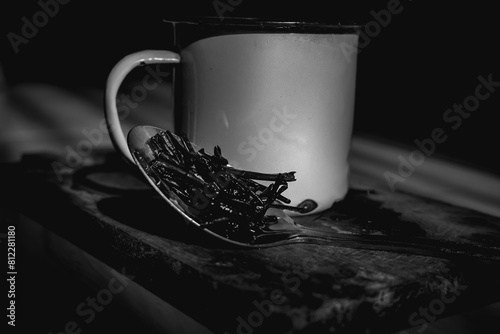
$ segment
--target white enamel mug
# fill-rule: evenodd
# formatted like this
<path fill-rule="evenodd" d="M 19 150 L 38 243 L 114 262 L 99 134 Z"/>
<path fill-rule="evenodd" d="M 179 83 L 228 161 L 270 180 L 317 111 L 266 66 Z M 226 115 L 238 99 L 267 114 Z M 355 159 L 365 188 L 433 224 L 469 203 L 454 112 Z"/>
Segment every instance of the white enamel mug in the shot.
<path fill-rule="evenodd" d="M 311 213 L 322 211 L 343 198 L 348 190 L 349 174 L 348 157 L 350 146 L 354 108 L 356 69 L 356 51 L 358 38 L 356 26 L 330 25 L 311 23 L 267 22 L 251 19 L 214 20 L 206 19 L 198 22 L 168 22 L 174 25 L 176 44 L 181 51 L 151 50 L 138 52 L 127 56 L 114 67 L 108 78 L 105 96 L 105 112 L 111 138 L 117 150 L 133 162 L 120 125 L 116 104 L 117 91 L 126 76 L 136 66 L 155 63 L 172 63 L 179 67 L 174 78 L 176 94 L 176 117 L 181 119 L 182 128 L 174 130 L 185 132 L 191 141 L 210 152 L 216 144 L 221 147 L 223 155 L 237 168 L 268 173 L 296 171 L 296 181 L 289 183 L 284 195 L 292 200 L 290 205 L 307 206 Z"/>

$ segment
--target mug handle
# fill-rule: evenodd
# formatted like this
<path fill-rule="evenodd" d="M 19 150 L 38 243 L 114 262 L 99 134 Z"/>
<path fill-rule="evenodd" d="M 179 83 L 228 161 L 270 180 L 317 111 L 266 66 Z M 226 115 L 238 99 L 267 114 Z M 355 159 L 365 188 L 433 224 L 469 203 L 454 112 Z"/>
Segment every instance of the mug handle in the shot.
<path fill-rule="evenodd" d="M 128 148 L 127 141 L 122 129 L 119 118 L 116 102 L 118 91 L 124 79 L 135 67 L 150 64 L 174 64 L 180 62 L 180 55 L 174 52 L 163 50 L 144 50 L 126 56 L 115 65 L 108 76 L 104 97 L 104 106 L 105 116 L 111 140 L 115 149 L 121 153 L 128 161 L 136 165 Z"/>

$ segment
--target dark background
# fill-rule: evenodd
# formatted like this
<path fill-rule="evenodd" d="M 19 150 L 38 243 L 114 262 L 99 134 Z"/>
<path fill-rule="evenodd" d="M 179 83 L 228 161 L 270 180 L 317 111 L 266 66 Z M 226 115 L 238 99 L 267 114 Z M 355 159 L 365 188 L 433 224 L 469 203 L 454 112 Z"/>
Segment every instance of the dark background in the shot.
<path fill-rule="evenodd" d="M 491 73 L 494 81 L 500 81 L 497 12 L 493 5 L 485 1 L 445 2 L 414 0 L 400 0 L 402 12 L 391 17 L 391 22 L 367 43 L 359 52 L 355 128 L 356 132 L 379 136 L 412 146 L 414 140 L 428 138 L 433 129 L 445 125 L 442 119 L 443 113 L 455 103 L 462 103 L 464 98 L 474 93 L 480 75 L 486 77 Z M 0 60 L 9 84 L 37 81 L 74 88 L 89 86 L 103 88 L 106 77 L 114 64 L 126 54 L 143 49 L 165 48 L 168 43 L 162 18 L 177 19 L 186 16 L 206 15 L 217 16 L 213 0 L 193 1 L 153 1 L 149 0 L 112 3 L 74 0 L 59 6 L 59 11 L 26 45 L 21 44 L 16 55 L 6 35 L 10 32 L 20 34 L 24 15 L 31 20 L 33 14 L 41 9 L 37 1 L 12 1 L 1 4 L 1 25 Z M 226 16 L 255 17 L 289 20 L 305 20 L 367 23 L 374 20 L 373 11 L 378 12 L 387 8 L 389 1 L 279 1 L 231 0 L 236 6 Z M 500 168 L 497 145 L 500 141 L 495 114 L 499 110 L 500 92 L 495 92 L 455 131 L 450 132 L 447 141 L 437 147 L 435 156 L 446 156 L 499 174 Z"/>
<path fill-rule="evenodd" d="M 443 125 L 442 115 L 446 110 L 473 93 L 479 82 L 477 77 L 492 74 L 494 81 L 500 81 L 499 61 L 498 14 L 493 3 L 473 1 L 463 2 L 454 1 L 444 2 L 413 0 L 401 0 L 402 12 L 392 17 L 390 22 L 360 50 L 358 61 L 357 93 L 354 129 L 357 134 L 366 134 L 411 146 L 414 140 L 428 138 L 432 130 Z M 41 10 L 37 1 L 4 1 L 0 6 L 0 64 L 9 86 L 32 82 L 39 82 L 76 90 L 88 87 L 103 89 L 109 70 L 125 55 L 139 50 L 164 48 L 168 44 L 162 19 L 179 19 L 185 16 L 207 15 L 217 16 L 212 0 L 194 1 L 156 1 L 148 0 L 112 3 L 92 1 L 73 0 L 59 7 L 59 11 L 26 45 L 22 44 L 16 55 L 7 37 L 9 31 L 20 35 L 23 16 L 32 21 L 33 14 Z M 23 274 L 26 280 L 33 280 L 37 284 L 22 286 L 32 311 L 27 318 L 18 318 L 19 323 L 34 324 L 42 332 L 61 330 L 65 322 L 74 317 L 75 306 L 89 296 L 94 296 L 95 292 L 67 277 L 45 262 L 35 264 L 24 257 Z M 500 87 L 456 131 L 450 132 L 448 140 L 438 146 L 435 155 L 459 161 L 500 175 L 498 113 L 500 109 Z M 303 20 L 368 23 L 375 20 L 371 12 L 385 10 L 389 1 L 284 1 L 242 0 L 228 15 L 288 20 Z M 105 316 L 100 316 L 85 333 L 98 333 L 97 327 L 125 332 L 141 328 L 130 315 L 126 315 L 113 303 Z M 50 296 L 36 297 L 42 290 Z M 65 295 L 60 291 L 74 291 L 74 295 Z M 19 312 L 20 317 L 28 312 Z"/>

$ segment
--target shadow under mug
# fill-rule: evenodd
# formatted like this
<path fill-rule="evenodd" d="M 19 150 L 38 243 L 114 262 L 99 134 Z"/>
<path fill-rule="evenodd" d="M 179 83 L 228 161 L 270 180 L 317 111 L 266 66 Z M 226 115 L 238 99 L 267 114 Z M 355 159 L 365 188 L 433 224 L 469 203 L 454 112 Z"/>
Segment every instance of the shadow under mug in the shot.
<path fill-rule="evenodd" d="M 192 142 L 210 152 L 215 145 L 220 146 L 223 154 L 235 168 L 270 173 L 296 171 L 296 181 L 289 183 L 284 195 L 292 200 L 291 205 L 307 206 L 311 214 L 329 208 L 333 203 L 343 198 L 348 190 L 349 174 L 348 155 L 350 147 L 354 109 L 358 26 L 334 25 L 299 22 L 272 22 L 253 19 L 226 19 L 221 23 L 217 18 L 196 21 L 168 22 L 173 27 L 175 46 L 181 51 L 147 50 L 130 54 L 116 64 L 108 78 L 105 95 L 105 113 L 112 141 L 116 149 L 133 163 L 119 120 L 116 99 L 119 87 L 129 72 L 137 66 L 148 64 L 177 64 L 174 78 L 176 123 Z"/>

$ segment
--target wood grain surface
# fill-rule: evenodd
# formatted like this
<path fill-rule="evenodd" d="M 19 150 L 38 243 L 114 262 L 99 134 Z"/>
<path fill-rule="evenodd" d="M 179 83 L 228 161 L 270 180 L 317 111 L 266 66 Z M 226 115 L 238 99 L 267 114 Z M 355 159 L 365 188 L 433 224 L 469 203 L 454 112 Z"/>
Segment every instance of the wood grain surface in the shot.
<path fill-rule="evenodd" d="M 216 333 L 268 333 L 272 330 L 285 333 L 362 332 L 388 332 L 415 326 L 422 327 L 439 318 L 500 300 L 498 248 L 500 244 L 500 219 L 473 211 L 405 193 L 375 189 L 353 178 L 351 190 L 347 198 L 322 214 L 300 219 L 300 223 L 337 231 L 339 235 L 389 237 L 404 240 L 430 240 L 436 245 L 450 243 L 461 249 L 476 251 L 480 256 L 426 256 L 413 252 L 378 250 L 374 246 L 365 247 L 358 242 L 322 245 L 303 243 L 260 249 L 238 248 L 217 240 L 188 224 L 144 183 L 136 171 L 114 154 L 97 154 L 83 165 L 66 173 L 59 180 L 53 168 L 59 157 L 37 155 L 25 157 L 21 163 L 3 166 L 3 174 L 16 175 L 17 184 L 4 180 L 11 194 L 10 202 L 20 210 L 114 268 L 126 267 L 128 272 L 136 277 L 134 281 Z"/>

